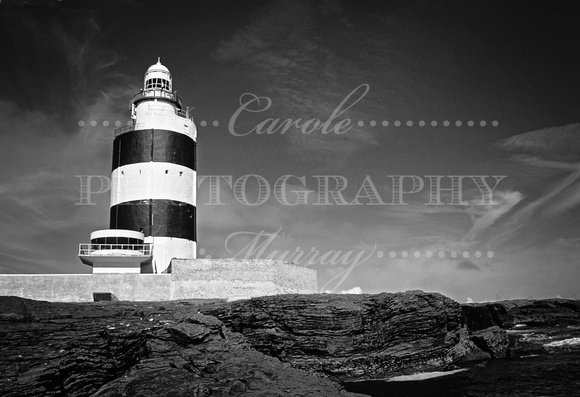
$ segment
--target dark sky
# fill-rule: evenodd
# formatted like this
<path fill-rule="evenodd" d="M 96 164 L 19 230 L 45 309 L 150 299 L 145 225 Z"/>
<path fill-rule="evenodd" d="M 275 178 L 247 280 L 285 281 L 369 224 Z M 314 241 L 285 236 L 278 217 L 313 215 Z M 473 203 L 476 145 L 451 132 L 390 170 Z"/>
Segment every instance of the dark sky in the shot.
<path fill-rule="evenodd" d="M 200 179 L 198 195 L 198 256 L 289 259 L 318 270 L 321 290 L 377 292 L 416 289 L 441 292 L 460 301 L 556 296 L 580 298 L 580 229 L 578 222 L 580 195 L 580 11 L 574 2 L 540 1 L 255 1 L 233 2 L 169 1 L 0 1 L 0 75 L 0 273 L 89 273 L 77 258 L 78 244 L 89 240 L 90 231 L 108 227 L 109 192 L 91 195 L 94 205 L 81 205 L 80 175 L 110 176 L 113 130 L 129 120 L 129 100 L 141 88 L 143 73 L 158 59 L 172 71 L 174 87 L 193 112 L 198 130 L 198 176 L 223 175 L 219 190 L 222 206 L 211 202 L 209 178 Z M 452 176 L 462 176 L 460 206 L 447 189 L 441 192 L 439 205 L 429 205 L 437 177 L 445 189 L 451 186 Z M 261 133 L 275 121 L 295 124 L 285 132 Z M 295 128 L 310 119 L 327 125 L 314 131 Z M 287 174 L 286 203 L 275 183 Z M 348 183 L 339 197 L 328 192 L 340 182 Z M 480 182 L 485 181 L 494 192 L 485 201 Z M 293 205 L 300 196 L 296 191 L 310 191 L 303 204 Z"/>

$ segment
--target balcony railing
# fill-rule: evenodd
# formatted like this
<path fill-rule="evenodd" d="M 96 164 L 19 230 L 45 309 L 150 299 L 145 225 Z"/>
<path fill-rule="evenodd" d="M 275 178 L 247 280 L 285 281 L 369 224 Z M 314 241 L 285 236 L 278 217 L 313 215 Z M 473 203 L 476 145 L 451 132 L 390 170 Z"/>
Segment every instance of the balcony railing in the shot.
<path fill-rule="evenodd" d="M 177 95 L 176 91 L 172 92 L 166 90 L 158 89 L 147 89 L 136 93 L 133 97 L 132 102 L 135 103 L 144 99 L 152 99 L 159 98 L 168 99 L 177 103 L 179 108 L 182 108 L 182 99 Z"/>
<path fill-rule="evenodd" d="M 119 128 L 114 131 L 114 136 L 116 137 L 118 136 L 134 130 L 137 130 L 141 128 L 139 125 L 140 124 L 130 124 L 132 125 L 127 125 Z"/>
<path fill-rule="evenodd" d="M 152 256 L 153 244 L 149 243 L 143 244 L 85 244 L 81 243 L 79 246 L 79 256 L 93 255 L 96 256 L 123 255 Z"/>

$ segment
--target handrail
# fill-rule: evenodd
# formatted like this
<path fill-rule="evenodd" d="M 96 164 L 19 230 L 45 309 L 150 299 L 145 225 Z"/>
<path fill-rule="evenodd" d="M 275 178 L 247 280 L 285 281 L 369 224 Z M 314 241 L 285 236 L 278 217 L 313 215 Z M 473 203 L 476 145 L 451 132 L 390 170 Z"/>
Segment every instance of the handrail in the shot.
<path fill-rule="evenodd" d="M 164 98 L 173 101 L 177 102 L 179 108 L 182 108 L 182 101 L 181 96 L 177 95 L 176 91 L 172 92 L 166 90 L 160 89 L 146 89 L 148 90 L 143 90 L 137 93 L 133 97 L 132 102 L 134 103 L 141 100 L 146 99 L 153 98 L 151 99 L 158 98 Z"/>
<path fill-rule="evenodd" d="M 116 137 L 125 133 L 135 130 L 135 125 L 134 125 L 130 124 L 132 125 L 127 125 L 114 130 L 114 136 Z"/>
<path fill-rule="evenodd" d="M 152 254 L 153 244 L 149 243 L 141 244 L 102 244 L 81 243 L 79 246 L 79 255 L 95 255 L 99 254 L 99 251 L 108 250 L 114 250 L 135 251 L 139 252 L 146 256 L 151 256 Z"/>

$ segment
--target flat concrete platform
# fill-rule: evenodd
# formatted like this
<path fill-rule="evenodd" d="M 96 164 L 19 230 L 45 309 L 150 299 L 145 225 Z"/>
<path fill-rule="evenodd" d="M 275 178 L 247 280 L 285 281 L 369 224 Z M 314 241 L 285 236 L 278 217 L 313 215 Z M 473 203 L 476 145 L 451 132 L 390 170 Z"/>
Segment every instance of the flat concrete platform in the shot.
<path fill-rule="evenodd" d="M 305 294 L 318 292 L 317 283 L 317 274 L 315 270 L 280 261 L 266 260 L 223 259 L 173 259 L 171 263 L 171 274 L 90 274 L 20 275 L 0 275 L 0 296 L 16 296 L 24 298 L 57 302 L 93 302 L 93 293 L 111 293 L 119 300 L 130 301 L 155 301 L 189 299 L 229 299 L 293 293 Z"/>

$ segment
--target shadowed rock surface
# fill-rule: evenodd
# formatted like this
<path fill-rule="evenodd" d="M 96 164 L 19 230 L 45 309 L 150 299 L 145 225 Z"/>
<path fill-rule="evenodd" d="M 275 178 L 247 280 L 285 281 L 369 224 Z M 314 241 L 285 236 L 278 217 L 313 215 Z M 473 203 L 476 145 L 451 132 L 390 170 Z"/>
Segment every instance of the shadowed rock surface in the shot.
<path fill-rule="evenodd" d="M 531 300 L 516 300 L 481 303 L 465 304 L 461 306 L 468 326 L 472 329 L 481 329 L 493 326 L 497 326 L 508 329 L 520 324 L 531 326 L 580 325 L 580 301 L 576 300 L 553 298 L 555 299 Z"/>
<path fill-rule="evenodd" d="M 198 313 L 195 306 L 186 302 L 140 303 L 124 302 L 75 303 L 53 303 L 34 301 L 11 297 L 0 297 L 0 395 L 14 397 L 37 396 L 212 396 L 354 396 L 358 394 L 345 392 L 338 384 L 291 367 L 252 348 L 242 335 L 230 332 L 217 318 Z"/>
<path fill-rule="evenodd" d="M 554 298 L 555 299 L 531 300 L 527 299 L 523 300 L 500 301 L 496 302 L 467 304 L 462 305 L 463 313 L 467 327 L 472 330 L 488 330 L 493 328 L 514 329 L 520 326 L 545 328 L 559 326 L 580 325 L 580 301 Z M 508 347 L 506 353 L 506 357 L 520 357 L 525 355 L 547 353 L 542 343 L 525 340 L 519 334 L 508 334 Z"/>
<path fill-rule="evenodd" d="M 564 300 L 534 301 L 511 301 L 472 305 L 462 305 L 440 294 L 409 291 L 404 293 L 369 295 L 280 295 L 233 302 L 212 301 L 53 303 L 0 296 L 0 395 L 13 397 L 30 396 L 297 396 L 350 396 L 334 380 L 378 379 L 404 373 L 439 369 L 463 361 L 514 356 L 538 347 L 526 345 L 506 333 L 505 329 L 526 321 L 549 325 L 578 323 L 580 302 Z"/>
<path fill-rule="evenodd" d="M 425 370 L 439 369 L 453 362 L 494 357 L 504 357 L 507 346 L 507 337 L 504 331 L 495 326 L 489 330 L 479 330 L 475 336 L 465 327 L 461 307 L 458 303 L 440 294 L 417 291 L 408 291 L 403 293 L 370 295 L 291 295 L 256 298 L 249 300 L 203 307 L 200 311 L 218 317 L 229 329 L 243 334 L 254 348 L 299 368 L 324 374 L 338 380 L 375 379 L 401 373 L 407 373 Z"/>

